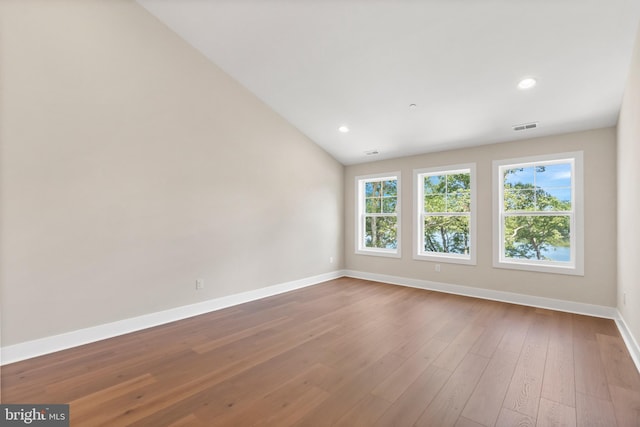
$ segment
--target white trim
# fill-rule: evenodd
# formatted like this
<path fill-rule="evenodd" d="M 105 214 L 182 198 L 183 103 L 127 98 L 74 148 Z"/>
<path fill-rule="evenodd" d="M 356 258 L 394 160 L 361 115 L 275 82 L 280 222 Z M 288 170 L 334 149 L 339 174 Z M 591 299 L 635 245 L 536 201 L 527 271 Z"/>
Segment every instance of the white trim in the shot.
<path fill-rule="evenodd" d="M 198 303 L 174 308 L 162 311 L 91 327 L 0 348 L 0 366 L 94 342 L 160 325 L 214 311 L 286 292 L 314 285 L 344 276 L 343 271 L 338 270 L 328 273 L 274 285 L 254 290 L 212 299 Z"/>
<path fill-rule="evenodd" d="M 640 347 L 638 343 L 629 329 L 621 313 L 617 310 L 617 315 L 615 319 L 618 328 L 627 348 L 634 363 L 638 371 L 640 372 Z"/>
<path fill-rule="evenodd" d="M 453 165 L 416 169 L 413 170 L 413 219 L 414 226 L 413 237 L 413 260 L 428 261 L 442 263 L 450 263 L 472 265 L 476 265 L 476 235 L 477 237 L 476 228 L 476 163 L 466 163 Z M 470 171 L 470 197 L 471 203 L 469 215 L 469 235 L 470 243 L 468 256 L 462 255 L 443 253 L 426 253 L 422 251 L 423 239 L 423 223 L 422 214 L 424 209 L 423 204 L 423 183 L 418 181 L 423 175 L 432 175 L 439 172 L 445 174 L 452 174 Z"/>
<path fill-rule="evenodd" d="M 640 346 L 628 327 L 623 317 L 617 308 L 613 307 L 589 304 L 521 294 L 438 282 L 394 276 L 349 270 L 344 270 L 344 275 L 348 277 L 422 289 L 503 302 L 590 316 L 610 319 L 614 320 L 638 372 L 640 372 Z"/>
<path fill-rule="evenodd" d="M 356 204 L 355 209 L 355 253 L 359 255 L 367 255 L 397 258 L 401 258 L 401 171 L 355 176 L 355 183 Z M 364 235 L 362 216 L 364 211 L 364 183 L 372 181 L 379 181 L 382 180 L 397 180 L 396 213 L 396 249 L 376 248 L 367 248 L 362 246 L 362 238 Z"/>
<path fill-rule="evenodd" d="M 70 332 L 0 348 L 0 366 L 129 333 L 248 302 L 290 291 L 322 283 L 326 281 L 342 277 L 350 277 L 396 285 L 411 287 L 504 302 L 611 319 L 615 321 L 627 348 L 640 373 L 640 346 L 630 331 L 620 312 L 616 308 L 527 295 L 423 280 L 349 270 L 339 270 L 332 272 L 241 293 L 218 298 L 194 304 Z"/>
<path fill-rule="evenodd" d="M 492 187 L 493 199 L 493 267 L 497 268 L 544 272 L 549 273 L 584 276 L 584 163 L 582 150 L 574 152 L 554 153 L 546 155 L 507 159 L 494 160 L 492 166 L 493 183 Z M 506 166 L 511 166 L 515 167 L 539 163 L 552 164 L 560 163 L 567 160 L 571 161 L 573 174 L 571 179 L 572 205 L 571 243 L 572 257 L 572 263 L 566 263 L 531 260 L 505 260 L 504 255 L 504 242 L 502 226 L 502 198 L 503 186 L 501 169 Z"/>
<path fill-rule="evenodd" d="M 617 308 L 569 301 L 494 290 L 424 280 L 349 270 L 344 270 L 344 276 L 391 284 L 466 296 L 489 300 L 504 302 L 571 313 L 611 319 L 619 318 Z"/>

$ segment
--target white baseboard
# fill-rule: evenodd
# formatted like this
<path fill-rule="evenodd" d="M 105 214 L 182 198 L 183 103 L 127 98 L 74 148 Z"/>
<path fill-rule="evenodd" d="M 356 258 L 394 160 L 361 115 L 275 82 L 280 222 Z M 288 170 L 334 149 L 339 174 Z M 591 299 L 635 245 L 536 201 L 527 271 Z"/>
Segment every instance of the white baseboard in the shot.
<path fill-rule="evenodd" d="M 109 338 L 198 315 L 313 285 L 344 276 L 385 283 L 479 298 L 598 317 L 613 319 L 617 326 L 636 366 L 640 372 L 640 346 L 625 323 L 624 319 L 616 308 L 520 294 L 395 276 L 348 270 L 340 270 L 332 272 L 228 296 L 213 299 L 202 302 L 79 330 L 0 348 L 0 366 Z"/>
<path fill-rule="evenodd" d="M 640 373 L 640 346 L 630 331 L 619 311 L 613 307 L 603 306 L 520 294 L 437 282 L 356 271 L 344 270 L 344 276 L 398 285 L 442 292 L 479 298 L 554 310 L 611 319 L 615 321 L 636 368 Z"/>
<path fill-rule="evenodd" d="M 0 348 L 0 366 L 74 347 L 175 321 L 225 308 L 313 285 L 344 276 L 342 271 L 332 272 L 231 295 L 213 299 L 202 302 L 153 313 L 87 328 L 4 347 Z"/>
<path fill-rule="evenodd" d="M 622 315 L 618 312 L 615 320 L 618 328 L 634 363 L 640 373 L 640 347 L 628 327 Z"/>
<path fill-rule="evenodd" d="M 541 308 L 612 319 L 618 319 L 617 309 L 613 307 L 603 306 L 535 296 L 502 291 L 436 282 L 424 280 L 362 272 L 349 270 L 345 270 L 344 276 L 411 287 L 485 299 Z"/>

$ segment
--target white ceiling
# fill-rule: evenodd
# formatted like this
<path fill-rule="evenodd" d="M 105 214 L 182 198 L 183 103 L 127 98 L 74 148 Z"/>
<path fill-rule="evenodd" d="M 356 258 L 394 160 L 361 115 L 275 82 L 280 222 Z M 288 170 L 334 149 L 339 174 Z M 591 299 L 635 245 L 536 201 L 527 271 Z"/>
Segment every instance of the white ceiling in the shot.
<path fill-rule="evenodd" d="M 139 3 L 342 163 L 349 164 L 453 148 L 492 143 L 615 125 L 629 68 L 633 44 L 640 17 L 640 0 L 195 0 L 138 0 Z M 527 92 L 516 88 L 519 79 L 531 75 L 539 81 L 537 87 Z M 539 121 L 538 129 L 514 133 L 511 125 Z M 344 135 L 336 129 L 344 124 L 352 130 Z M 364 151 L 379 149 L 378 156 L 365 156 Z"/>

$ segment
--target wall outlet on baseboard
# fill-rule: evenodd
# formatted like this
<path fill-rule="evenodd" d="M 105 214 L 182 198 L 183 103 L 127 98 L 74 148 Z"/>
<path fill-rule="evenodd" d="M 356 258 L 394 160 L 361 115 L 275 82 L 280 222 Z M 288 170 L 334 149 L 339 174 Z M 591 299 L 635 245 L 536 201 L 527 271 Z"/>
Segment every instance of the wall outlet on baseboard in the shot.
<path fill-rule="evenodd" d="M 204 280 L 202 279 L 196 279 L 196 290 L 200 290 L 204 289 Z"/>

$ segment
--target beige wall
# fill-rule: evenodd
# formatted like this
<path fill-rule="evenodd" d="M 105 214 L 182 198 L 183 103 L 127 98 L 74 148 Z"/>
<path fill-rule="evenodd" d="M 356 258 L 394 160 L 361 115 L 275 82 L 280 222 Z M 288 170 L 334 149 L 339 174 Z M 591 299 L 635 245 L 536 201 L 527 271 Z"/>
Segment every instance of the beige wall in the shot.
<path fill-rule="evenodd" d="M 618 127 L 618 240 L 616 236 L 616 134 L 613 128 L 343 167 L 132 1 L 5 0 L 0 3 L 0 297 L 2 345 L 13 344 L 336 270 L 341 268 L 611 306 L 616 306 L 616 271 L 619 279 L 618 305 L 636 337 L 640 336 L 640 270 L 638 266 L 640 231 L 635 217 L 640 208 L 638 161 L 640 157 L 640 67 L 639 41 Z M 492 267 L 491 160 L 577 150 L 585 152 L 585 277 L 496 269 Z M 433 262 L 412 260 L 412 169 L 470 162 L 477 163 L 478 197 L 478 257 L 476 266 L 441 263 L 442 271 L 436 274 Z M 394 259 L 354 254 L 354 176 L 396 170 L 402 171 L 402 259 Z M 205 290 L 195 291 L 195 278 L 205 279 Z M 627 293 L 627 306 L 622 304 L 622 292 Z M 616 239 L 620 256 L 616 270 Z"/>
<path fill-rule="evenodd" d="M 345 167 L 345 261 L 346 269 L 490 289 L 607 306 L 616 306 L 616 180 L 615 129 L 609 128 L 598 130 L 422 155 Z M 585 277 L 492 268 L 492 160 L 574 151 L 584 150 L 585 190 Z M 477 266 L 441 263 L 441 272 L 436 274 L 433 262 L 412 260 L 413 204 L 413 169 L 460 164 L 475 162 L 477 169 Z M 396 259 L 354 254 L 354 227 L 355 221 L 355 176 L 400 170 L 402 175 L 402 259 Z"/>
<path fill-rule="evenodd" d="M 132 1 L 4 1 L 0 7 L 1 163 L 1 271 L 2 345 L 12 344 L 332 271 L 342 268 L 343 167 L 303 135 Z M 195 278 L 205 279 L 205 290 L 195 291 Z"/>
<path fill-rule="evenodd" d="M 630 330 L 638 341 L 640 338 L 640 222 L 639 218 L 640 208 L 640 31 L 639 31 L 620 114 L 618 126 L 618 260 L 618 307 Z M 623 300 L 626 293 L 626 304 Z"/>

